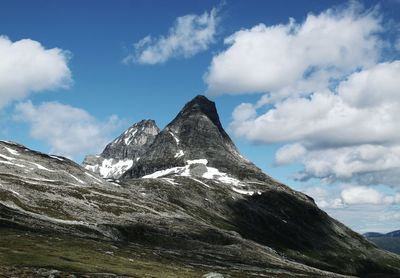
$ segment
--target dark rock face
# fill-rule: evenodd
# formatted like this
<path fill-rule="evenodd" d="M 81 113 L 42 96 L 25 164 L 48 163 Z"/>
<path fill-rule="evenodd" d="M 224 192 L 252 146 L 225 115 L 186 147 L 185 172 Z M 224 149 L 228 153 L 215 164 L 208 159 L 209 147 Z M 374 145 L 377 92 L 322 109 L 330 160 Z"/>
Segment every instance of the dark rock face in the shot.
<path fill-rule="evenodd" d="M 187 103 L 172 122 L 156 136 L 155 140 L 145 153 L 142 159 L 133 165 L 131 169 L 124 174 L 124 178 L 139 177 L 161 170 L 177 166 L 184 166 L 187 160 L 207 159 L 208 163 L 207 166 L 214 167 L 223 172 L 231 175 L 240 179 L 268 180 L 270 178 L 252 163 L 241 156 L 236 147 L 221 125 L 217 111 L 214 103 L 203 96 L 196 96 L 194 99 Z"/>
<path fill-rule="evenodd" d="M 159 129 L 153 120 L 143 120 L 137 123 L 136 123 L 118 137 L 112 142 L 108 144 L 100 155 L 90 155 L 86 157 L 82 164 L 87 169 L 99 174 L 105 178 L 112 178 L 117 179 L 139 159 L 153 142 L 156 136 L 159 132 Z"/>
<path fill-rule="evenodd" d="M 291 257 L 298 259 L 305 254 L 309 254 L 308 264 L 315 267 L 345 273 L 357 273 L 362 276 L 382 271 L 377 263 L 372 260 L 366 260 L 364 256 L 367 253 L 371 254 L 375 252 L 368 241 L 360 235 L 354 232 L 341 223 L 331 218 L 314 204 L 294 197 L 289 192 L 269 190 L 259 195 L 254 195 L 247 198 L 230 204 L 238 231 L 242 236 L 264 245 L 271 247 L 280 252 L 286 253 L 290 250 Z"/>

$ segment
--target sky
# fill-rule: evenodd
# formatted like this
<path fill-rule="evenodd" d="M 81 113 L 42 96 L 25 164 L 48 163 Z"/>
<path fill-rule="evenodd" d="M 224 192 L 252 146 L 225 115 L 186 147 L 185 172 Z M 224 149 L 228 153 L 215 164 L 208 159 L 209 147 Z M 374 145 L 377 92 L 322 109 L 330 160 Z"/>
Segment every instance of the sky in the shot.
<path fill-rule="evenodd" d="M 201 93 L 216 102 L 222 123 L 242 153 L 271 176 L 313 197 L 320 208 L 358 232 L 389 232 L 400 227 L 400 0 L 367 1 L 298 0 L 274 1 L 253 0 L 247 1 L 194 1 L 172 0 L 168 1 L 40 0 L 34 1 L 0 0 L 0 139 L 18 142 L 39 151 L 67 156 L 80 164 L 85 155 L 100 153 L 106 144 L 134 123 L 144 119 L 154 119 L 160 128 L 168 124 L 187 101 Z"/>

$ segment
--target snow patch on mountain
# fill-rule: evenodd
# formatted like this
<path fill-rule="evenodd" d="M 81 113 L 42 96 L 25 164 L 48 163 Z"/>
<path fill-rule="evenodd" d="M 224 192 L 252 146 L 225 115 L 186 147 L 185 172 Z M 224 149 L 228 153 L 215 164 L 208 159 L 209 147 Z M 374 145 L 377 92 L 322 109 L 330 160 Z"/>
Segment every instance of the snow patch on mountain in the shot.
<path fill-rule="evenodd" d="M 208 188 L 210 188 L 210 186 L 203 182 L 197 179 L 193 178 L 190 178 L 193 180 L 203 185 Z"/>
<path fill-rule="evenodd" d="M 51 172 L 56 172 L 53 170 L 51 170 L 45 167 L 38 163 L 28 161 L 28 163 L 33 164 L 35 166 L 36 166 L 37 169 Z"/>
<path fill-rule="evenodd" d="M 237 179 L 230 176 L 226 173 L 222 172 L 215 168 L 206 166 L 208 162 L 207 159 L 198 159 L 194 160 L 187 160 L 185 166 L 171 168 L 163 170 L 157 171 L 151 174 L 141 177 L 145 179 L 154 178 L 161 178 L 167 176 L 174 175 L 194 178 L 192 177 L 199 177 L 211 180 L 215 180 L 222 183 L 231 185 L 236 186 L 240 186 L 241 182 Z M 208 187 L 209 186 L 200 181 L 196 179 L 194 181 L 200 182 Z"/>
<path fill-rule="evenodd" d="M 61 157 L 53 155 L 49 155 L 50 157 L 60 161 L 64 161 L 65 160 L 61 158 Z"/>
<path fill-rule="evenodd" d="M 182 157 L 184 154 L 183 150 L 179 150 L 175 155 L 174 157 L 177 158 Z"/>
<path fill-rule="evenodd" d="M 261 195 L 262 193 L 259 191 L 255 191 L 247 190 L 239 189 L 235 187 L 231 187 L 233 188 L 231 189 L 237 193 L 244 195 L 249 195 L 251 196 L 255 194 Z"/>
<path fill-rule="evenodd" d="M 14 160 L 14 158 L 1 154 L 0 153 L 0 157 L 9 161 L 12 160 Z"/>
<path fill-rule="evenodd" d="M 14 163 L 7 161 L 1 161 L 0 159 L 0 163 L 5 164 L 16 166 L 21 168 L 25 168 L 25 165 L 20 164 L 16 163 Z"/>
<path fill-rule="evenodd" d="M 189 165 L 196 164 L 201 164 L 206 165 L 208 164 L 208 160 L 206 159 L 198 159 L 194 160 L 188 160 L 185 162 Z"/>
<path fill-rule="evenodd" d="M 148 147 L 153 143 L 154 139 L 159 132 L 159 129 L 153 120 L 143 120 L 137 123 L 136 123 L 126 130 L 117 138 L 106 146 L 102 153 L 98 155 L 88 155 L 81 165 L 86 169 L 98 174 L 106 179 L 118 179 L 130 168 L 139 161 L 140 157 L 144 154 Z"/>
<path fill-rule="evenodd" d="M 96 173 L 99 173 L 102 177 L 107 178 L 115 178 L 120 176 L 133 165 L 134 161 L 130 159 L 119 160 L 115 159 L 104 159 L 101 164 L 93 165 L 85 165 L 85 169 L 89 170 Z"/>
<path fill-rule="evenodd" d="M 67 173 L 67 174 L 73 178 L 73 179 L 82 184 L 86 184 L 86 182 L 85 182 L 73 175 L 73 174 L 65 172 Z"/>
<path fill-rule="evenodd" d="M 13 149 L 6 147 L 4 148 L 11 154 L 17 156 L 19 156 L 19 152 Z"/>
<path fill-rule="evenodd" d="M 172 178 L 163 178 L 161 179 L 169 183 L 170 184 L 175 185 L 179 185 L 179 183 L 175 182 L 176 181 Z"/>
<path fill-rule="evenodd" d="M 169 132 L 176 142 L 177 145 L 179 145 L 180 140 L 178 138 L 174 133 L 170 131 L 171 132 Z"/>
<path fill-rule="evenodd" d="M 135 134 L 139 131 L 135 128 L 131 128 L 133 129 L 129 129 L 127 133 L 129 134 L 124 138 L 125 145 L 130 145 L 133 140 L 134 140 L 135 136 Z"/>

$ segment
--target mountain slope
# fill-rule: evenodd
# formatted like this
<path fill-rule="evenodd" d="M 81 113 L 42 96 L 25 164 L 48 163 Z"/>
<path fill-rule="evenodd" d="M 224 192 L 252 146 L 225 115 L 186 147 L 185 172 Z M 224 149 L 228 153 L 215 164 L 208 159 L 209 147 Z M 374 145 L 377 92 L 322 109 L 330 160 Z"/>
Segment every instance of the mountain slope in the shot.
<path fill-rule="evenodd" d="M 145 273 L 161 278 L 160 267 L 167 264 L 170 277 L 197 277 L 212 272 L 218 272 L 231 277 L 344 277 L 339 274 L 378 277 L 400 274 L 400 257 L 376 248 L 372 243 L 330 217 L 316 206 L 313 199 L 272 179 L 240 155 L 233 143 L 220 124 L 214 103 L 199 95 L 186 105 L 174 120 L 154 138 L 137 161 L 118 181 L 110 182 L 65 158 L 44 155 L 10 142 L 0 142 L 0 232 L 6 236 L 0 246 L 0 264 L 8 274 L 13 274 L 13 267 L 27 266 L 32 273 L 43 267 L 76 272 L 110 272 L 140 277 Z M 104 256 L 105 252 L 115 255 L 107 261 Z M 37 254 L 32 246 L 39 246 L 42 254 Z M 79 256 L 74 246 L 83 246 Z M 19 252 L 13 251 L 16 245 Z M 43 236 L 49 239 L 43 242 Z"/>
<path fill-rule="evenodd" d="M 186 176 L 175 179 L 133 179 L 126 183 L 118 184 L 110 183 L 98 177 L 66 158 L 45 155 L 28 149 L 20 145 L 8 142 L 0 142 L 0 230 L 1 236 L 0 261 L 0 269 L 5 273 L 23 277 L 17 270 L 27 266 L 26 272 L 32 276 L 39 277 L 40 267 L 50 267 L 69 272 L 92 272 L 96 270 L 134 276 L 151 272 L 159 277 L 163 277 L 159 271 L 160 265 L 174 263 L 175 268 L 168 270 L 173 278 L 180 273 L 188 273 L 187 277 L 198 277 L 214 270 L 237 277 L 265 275 L 272 277 L 281 277 L 286 273 L 294 276 L 311 275 L 315 277 L 339 277 L 339 276 L 290 261 L 279 255 L 273 250 L 242 238 L 238 234 L 222 228 L 228 223 L 221 211 L 209 214 L 207 207 L 218 203 L 221 197 L 232 193 L 235 198 L 242 198 L 242 195 L 231 191 L 230 187 L 221 187 L 219 183 L 209 180 L 207 186 Z M 108 253 L 118 257 L 120 267 L 105 262 Z M 87 261 L 88 256 L 92 257 L 92 261 Z M 95 266 L 101 262 L 101 267 Z M 117 258 L 110 260 L 116 262 Z"/>

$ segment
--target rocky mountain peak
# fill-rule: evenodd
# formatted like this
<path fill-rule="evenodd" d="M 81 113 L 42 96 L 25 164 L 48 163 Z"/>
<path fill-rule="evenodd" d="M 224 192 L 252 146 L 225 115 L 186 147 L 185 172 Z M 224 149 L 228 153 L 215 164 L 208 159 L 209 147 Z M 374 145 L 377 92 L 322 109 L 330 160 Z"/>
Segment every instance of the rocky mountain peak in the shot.
<path fill-rule="evenodd" d="M 181 111 L 179 112 L 175 118 L 167 127 L 172 127 L 178 125 L 183 122 L 193 117 L 207 117 L 211 122 L 218 130 L 221 136 L 226 140 L 233 146 L 233 142 L 231 140 L 229 136 L 225 131 L 221 124 L 215 103 L 206 97 L 202 95 L 198 95 L 192 99 L 192 100 L 185 104 Z"/>
<path fill-rule="evenodd" d="M 241 156 L 236 147 L 221 125 L 215 103 L 204 96 L 198 95 L 186 104 L 171 123 L 170 123 L 158 134 L 149 148 L 124 176 L 125 178 L 134 177 L 140 177 L 151 174 L 157 171 L 169 169 L 176 167 L 185 167 L 191 161 L 207 160 L 207 167 L 215 168 L 224 173 L 227 173 L 238 178 L 246 178 L 251 175 L 254 178 L 265 179 L 266 175 L 253 164 Z"/>
<path fill-rule="evenodd" d="M 142 120 L 134 124 L 113 141 L 105 147 L 104 151 L 102 152 L 101 156 L 105 158 L 124 159 L 136 159 L 140 154 L 144 148 L 152 143 L 155 137 L 160 131 L 156 124 L 154 120 Z"/>
<path fill-rule="evenodd" d="M 211 101 L 206 97 L 202 95 L 198 95 L 187 103 L 171 123 L 171 125 L 173 124 L 181 118 L 185 118 L 199 114 L 202 114 L 208 117 L 214 125 L 218 127 L 219 130 L 223 130 L 222 126 L 220 122 L 215 103 Z"/>
<path fill-rule="evenodd" d="M 87 169 L 99 174 L 103 177 L 117 179 L 137 161 L 139 160 L 141 156 L 153 142 L 156 136 L 160 131 L 154 120 L 142 120 L 134 124 L 130 127 L 118 137 L 106 146 L 103 152 L 99 155 L 90 155 L 86 157 L 82 164 Z"/>

